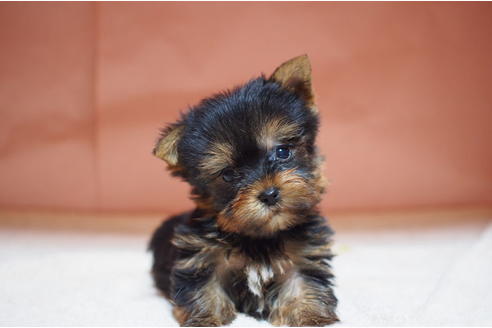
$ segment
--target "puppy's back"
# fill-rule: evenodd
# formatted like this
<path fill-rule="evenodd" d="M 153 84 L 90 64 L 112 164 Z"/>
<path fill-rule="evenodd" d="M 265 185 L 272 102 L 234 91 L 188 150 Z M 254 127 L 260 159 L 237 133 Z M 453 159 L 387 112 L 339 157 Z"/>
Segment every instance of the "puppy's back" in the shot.
<path fill-rule="evenodd" d="M 178 224 L 183 223 L 189 220 L 191 212 L 187 212 L 180 215 L 171 217 L 163 222 L 156 230 L 153 235 L 149 244 L 149 249 L 153 254 L 153 258 L 152 273 L 156 287 L 163 292 L 166 297 L 170 299 L 170 276 L 177 254 L 175 246 L 171 243 L 174 233 L 175 228 Z"/>

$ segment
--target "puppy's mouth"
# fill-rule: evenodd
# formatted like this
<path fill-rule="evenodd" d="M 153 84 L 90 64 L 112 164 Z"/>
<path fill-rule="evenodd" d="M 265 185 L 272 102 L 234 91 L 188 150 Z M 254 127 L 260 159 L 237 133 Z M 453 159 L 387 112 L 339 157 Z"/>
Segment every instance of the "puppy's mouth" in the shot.
<path fill-rule="evenodd" d="M 314 180 L 295 174 L 294 170 L 286 170 L 265 178 L 239 191 L 235 198 L 218 216 L 217 223 L 223 230 L 251 236 L 270 236 L 279 231 L 285 230 L 303 221 L 305 213 L 319 202 L 321 189 Z"/>

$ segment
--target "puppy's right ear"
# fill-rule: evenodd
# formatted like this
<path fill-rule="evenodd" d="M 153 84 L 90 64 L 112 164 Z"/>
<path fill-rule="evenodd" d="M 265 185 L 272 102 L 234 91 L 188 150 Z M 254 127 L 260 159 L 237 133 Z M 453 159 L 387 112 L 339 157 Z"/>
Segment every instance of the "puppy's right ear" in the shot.
<path fill-rule="evenodd" d="M 153 150 L 153 154 L 157 157 L 165 161 L 170 167 L 174 167 L 178 166 L 178 144 L 183 134 L 184 129 L 184 125 L 177 123 L 178 124 L 173 124 L 163 130 L 160 137 L 157 142 Z"/>

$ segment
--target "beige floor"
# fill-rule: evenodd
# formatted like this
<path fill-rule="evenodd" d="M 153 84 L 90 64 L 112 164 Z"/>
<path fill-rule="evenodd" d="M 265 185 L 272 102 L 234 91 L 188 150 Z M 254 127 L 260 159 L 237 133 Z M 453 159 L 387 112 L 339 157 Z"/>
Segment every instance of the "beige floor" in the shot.
<path fill-rule="evenodd" d="M 340 300 L 339 314 L 344 325 L 492 325 L 492 210 L 447 210 L 419 212 L 366 214 L 332 214 L 331 224 L 337 230 L 335 250 L 338 255 L 334 263 L 337 279 L 337 294 Z M 0 325 L 118 325 L 161 326 L 176 325 L 170 314 L 170 306 L 155 291 L 149 276 L 150 256 L 145 251 L 148 236 L 161 219 L 155 215 L 125 216 L 103 216 L 55 214 L 14 213 L 0 212 Z M 268 325 L 240 315 L 233 326 Z"/>

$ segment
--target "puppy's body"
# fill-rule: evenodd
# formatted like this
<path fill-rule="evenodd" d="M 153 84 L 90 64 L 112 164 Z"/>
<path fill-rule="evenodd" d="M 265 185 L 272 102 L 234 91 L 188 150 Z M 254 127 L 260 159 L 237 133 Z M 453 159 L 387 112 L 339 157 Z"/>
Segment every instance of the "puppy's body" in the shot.
<path fill-rule="evenodd" d="M 260 319 L 266 319 L 277 325 L 324 325 L 338 321 L 335 313 L 336 299 L 332 290 L 330 239 L 332 232 L 316 208 L 323 190 L 319 159 L 314 142 L 318 125 L 318 117 L 311 88 L 309 60 L 304 55 L 281 65 L 269 79 L 262 77 L 232 91 L 206 99 L 192 109 L 178 122 L 165 130 L 154 151 L 157 156 L 165 160 L 174 174 L 183 178 L 192 185 L 197 210 L 166 220 L 153 236 L 150 246 L 154 253 L 153 273 L 157 286 L 174 305 L 174 315 L 182 326 L 212 326 L 229 324 L 235 317 L 236 310 Z"/>
<path fill-rule="evenodd" d="M 185 308 L 191 304 L 199 308 L 217 307 L 222 308 L 220 315 L 209 322 L 201 315 L 196 319 L 182 322 L 188 325 L 222 325 L 230 322 L 235 317 L 235 310 L 248 314 L 259 319 L 269 319 L 272 323 L 288 325 L 317 325 L 330 323 L 336 319 L 334 311 L 336 300 L 331 289 L 331 274 L 329 265 L 332 255 L 328 246 L 332 232 L 320 216 L 307 217 L 304 223 L 281 232 L 273 237 L 259 239 L 221 231 L 216 224 L 214 218 L 203 218 L 198 211 L 174 217 L 164 222 L 154 235 L 151 244 L 155 259 L 153 273 L 157 285 L 176 306 Z M 301 298 L 313 298 L 313 302 L 301 310 L 295 302 L 289 304 L 289 298 Z M 302 311 L 299 321 L 289 320 L 289 315 L 294 311 Z M 212 288 L 211 293 L 205 293 L 197 298 L 197 292 L 205 288 Z M 231 304 L 214 305 L 217 301 Z M 171 243 L 171 238 L 175 238 L 176 246 Z M 175 235 L 168 233 L 175 228 Z M 318 304 L 319 300 L 327 303 Z"/>

